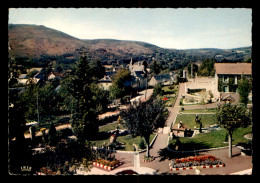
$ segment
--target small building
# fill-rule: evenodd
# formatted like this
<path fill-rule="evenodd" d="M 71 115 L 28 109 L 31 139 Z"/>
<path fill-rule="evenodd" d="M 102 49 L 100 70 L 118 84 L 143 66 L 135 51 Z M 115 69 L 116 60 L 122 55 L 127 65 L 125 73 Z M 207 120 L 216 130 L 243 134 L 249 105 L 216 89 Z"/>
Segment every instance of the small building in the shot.
<path fill-rule="evenodd" d="M 26 74 L 20 74 L 18 78 L 19 79 L 28 79 L 30 77 Z"/>
<path fill-rule="evenodd" d="M 55 78 L 59 79 L 64 75 L 57 72 L 51 72 L 48 76 L 48 80 L 55 79 Z"/>
<path fill-rule="evenodd" d="M 232 92 L 237 92 L 238 82 L 238 81 L 241 77 L 241 75 L 243 75 L 247 78 L 250 79 L 252 75 L 252 64 L 250 63 L 215 63 L 215 73 L 216 85 L 218 89 L 219 81 L 223 82 L 222 83 L 221 90 L 220 92 L 231 92 L 230 88 L 230 84 L 232 84 L 233 89 L 234 91 Z M 233 83 L 231 83 L 231 78 L 233 81 Z"/>
<path fill-rule="evenodd" d="M 38 83 L 40 79 L 38 78 L 28 78 L 30 77 L 26 74 L 20 74 L 18 78 L 18 83 L 20 84 L 27 85 L 29 81 L 30 82 L 31 81 L 36 84 Z"/>
<path fill-rule="evenodd" d="M 98 84 L 102 87 L 103 87 L 104 90 L 109 90 L 109 88 L 112 84 L 111 76 L 107 75 L 105 76 L 101 79 L 98 81 Z"/>
<path fill-rule="evenodd" d="M 106 71 L 112 70 L 113 69 L 113 65 L 109 65 L 105 64 L 102 66 L 104 66 Z"/>
<path fill-rule="evenodd" d="M 154 86 L 158 84 L 165 85 L 171 85 L 175 82 L 176 82 L 177 79 L 175 74 L 172 72 L 168 74 L 158 75 L 156 75 L 152 77 L 148 84 L 150 86 Z"/>
<path fill-rule="evenodd" d="M 144 75 L 146 74 L 142 71 L 134 71 L 133 73 L 132 71 L 132 76 L 136 77 L 135 78 L 135 80 L 136 88 L 141 89 L 145 88 L 146 86 L 147 80 L 146 80 Z"/>
<path fill-rule="evenodd" d="M 237 93 L 223 93 L 220 95 L 221 101 L 224 101 L 226 103 L 237 103 L 239 100 L 239 94 Z"/>
<path fill-rule="evenodd" d="M 138 105 L 141 101 L 141 96 L 138 96 L 130 100 L 131 105 Z"/>
<path fill-rule="evenodd" d="M 145 77 L 145 65 L 144 67 L 143 62 L 140 61 L 136 63 L 133 63 L 132 57 L 129 65 L 129 70 L 130 72 L 133 77 L 131 80 L 131 85 L 133 88 L 140 89 L 144 89 L 146 87 L 147 83 L 147 79 Z"/>
<path fill-rule="evenodd" d="M 135 71 L 144 71 L 145 67 L 144 68 L 143 62 L 139 61 L 137 63 L 133 63 L 132 57 L 129 65 L 129 69 L 131 73 Z"/>
<path fill-rule="evenodd" d="M 26 72 L 29 73 L 35 71 L 39 72 L 37 73 L 41 72 L 42 68 L 38 67 L 32 67 L 34 68 L 27 69 Z"/>
<path fill-rule="evenodd" d="M 176 137 L 185 137 L 187 133 L 187 125 L 182 123 L 181 121 L 178 123 L 173 125 L 172 129 L 173 133 Z"/>

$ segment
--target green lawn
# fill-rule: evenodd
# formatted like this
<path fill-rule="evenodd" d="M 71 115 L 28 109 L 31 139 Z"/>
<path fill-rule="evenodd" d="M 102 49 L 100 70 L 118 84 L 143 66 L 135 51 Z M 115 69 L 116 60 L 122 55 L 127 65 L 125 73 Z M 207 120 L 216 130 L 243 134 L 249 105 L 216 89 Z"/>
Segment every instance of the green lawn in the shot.
<path fill-rule="evenodd" d="M 163 86 L 162 89 L 164 92 L 170 92 L 168 93 L 173 92 L 175 93 L 177 90 L 178 92 L 179 86 L 180 85 L 171 85 L 169 86 Z"/>
<path fill-rule="evenodd" d="M 179 150 L 183 151 L 188 150 L 192 151 L 193 150 L 205 149 L 212 148 L 227 146 L 229 145 L 227 143 L 223 143 L 225 140 L 226 132 L 228 132 L 224 129 L 220 129 L 222 130 L 214 131 L 215 132 L 197 134 L 192 139 L 191 137 L 179 138 L 181 142 L 181 146 L 180 146 Z M 234 131 L 232 144 L 234 145 L 241 142 L 245 142 L 246 143 L 250 141 L 242 137 L 246 134 L 252 133 L 252 127 L 248 127 L 246 128 L 238 128 L 235 132 Z M 176 139 L 174 139 L 169 141 L 169 148 L 174 149 L 176 141 Z"/>
<path fill-rule="evenodd" d="M 99 132 L 106 132 L 107 131 L 116 129 L 117 125 L 117 123 L 115 120 L 114 122 L 105 126 L 101 126 L 103 127 L 99 128 Z M 119 129 L 122 129 L 122 125 L 119 125 Z"/>
<path fill-rule="evenodd" d="M 194 129 L 194 125 L 195 126 L 199 127 L 199 125 L 195 123 L 195 114 L 178 114 L 178 115 L 175 122 L 176 124 L 180 121 L 182 121 L 183 124 L 186 124 L 188 129 Z M 198 115 L 201 119 L 202 125 L 203 128 L 206 125 L 212 125 L 217 123 L 216 115 L 214 114 L 200 114 Z"/>
<path fill-rule="evenodd" d="M 99 137 L 96 138 L 99 140 L 91 141 L 95 143 L 95 146 L 99 146 L 104 144 L 105 143 L 106 145 L 109 144 L 109 137 L 106 133 L 107 131 L 116 129 L 117 125 L 117 123 L 116 122 L 108 125 L 104 126 L 99 129 Z M 134 144 L 139 145 L 140 140 L 141 142 L 141 137 L 139 136 L 133 138 L 130 134 L 128 135 L 122 136 L 118 136 L 117 141 L 125 143 L 125 149 L 121 149 L 121 150 L 128 151 L 133 151 L 134 149 L 133 145 L 131 144 L 136 143 Z M 155 134 L 152 134 L 150 137 L 150 142 L 152 141 L 155 136 Z M 119 129 L 123 129 L 122 125 L 119 125 Z"/>
<path fill-rule="evenodd" d="M 163 92 L 164 90 L 164 95 L 160 98 L 166 98 L 164 97 L 168 98 L 168 99 L 165 104 L 168 107 L 173 107 L 174 104 L 176 100 L 176 96 L 179 88 L 179 85 L 169 85 L 171 86 L 166 86 L 162 87 Z"/>
<path fill-rule="evenodd" d="M 217 112 L 217 108 L 212 108 L 208 109 L 200 109 L 186 110 L 180 111 L 183 113 L 216 113 Z"/>
<path fill-rule="evenodd" d="M 141 137 L 139 136 L 133 138 L 131 135 L 131 134 L 123 136 L 118 136 L 117 141 L 119 142 L 123 142 L 125 145 L 125 149 L 121 149 L 119 150 L 128 151 L 134 151 L 134 148 L 133 143 L 137 145 L 139 145 L 140 141 L 141 141 Z M 109 143 L 109 138 L 106 139 L 94 141 L 91 141 L 95 143 L 95 146 L 100 146 L 104 144 L 104 142 L 107 146 Z M 151 143 L 156 134 L 152 134 L 150 137 L 150 143 Z"/>

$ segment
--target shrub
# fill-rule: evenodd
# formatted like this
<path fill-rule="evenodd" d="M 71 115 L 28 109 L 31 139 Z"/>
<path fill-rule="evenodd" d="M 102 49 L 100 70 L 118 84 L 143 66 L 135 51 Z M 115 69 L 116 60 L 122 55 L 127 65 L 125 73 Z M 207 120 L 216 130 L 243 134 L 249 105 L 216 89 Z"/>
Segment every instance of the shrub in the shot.
<path fill-rule="evenodd" d="M 145 149 L 146 147 L 145 143 L 144 142 L 143 138 L 142 137 L 139 143 L 139 148 L 141 149 Z"/>
<path fill-rule="evenodd" d="M 174 89 L 174 86 L 169 86 L 169 89 L 172 90 Z"/>

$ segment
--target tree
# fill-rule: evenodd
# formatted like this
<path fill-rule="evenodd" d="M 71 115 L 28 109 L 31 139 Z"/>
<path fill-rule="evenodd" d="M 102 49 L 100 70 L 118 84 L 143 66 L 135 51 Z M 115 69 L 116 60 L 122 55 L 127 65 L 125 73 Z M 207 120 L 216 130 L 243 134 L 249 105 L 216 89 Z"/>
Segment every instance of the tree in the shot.
<path fill-rule="evenodd" d="M 163 95 L 163 92 L 161 84 L 156 84 L 158 85 L 155 85 L 153 92 L 153 93 L 154 96 L 161 95 L 159 96 Z"/>
<path fill-rule="evenodd" d="M 81 57 L 77 63 L 70 76 L 68 76 L 66 84 L 67 85 L 67 89 L 71 95 L 75 98 L 75 106 L 72 117 L 72 127 L 74 132 L 78 138 L 82 139 L 89 140 L 93 139 L 96 135 L 98 131 L 98 125 L 96 108 L 95 101 L 93 98 L 94 94 L 91 90 L 91 85 L 93 81 L 89 65 L 89 63 L 86 59 L 86 57 Z"/>
<path fill-rule="evenodd" d="M 153 61 L 150 67 L 152 74 L 153 72 L 156 76 L 157 75 L 161 72 L 162 66 L 160 65 L 155 61 Z"/>
<path fill-rule="evenodd" d="M 214 76 L 215 73 L 214 68 L 214 61 L 215 63 L 214 59 L 205 59 L 202 63 L 200 67 L 198 69 L 198 74 L 201 76 Z"/>
<path fill-rule="evenodd" d="M 23 92 L 20 96 L 19 100 L 25 105 L 23 106 L 26 112 L 25 113 L 25 117 L 26 119 L 30 119 L 37 120 L 37 95 L 39 90 L 39 86 L 34 83 L 33 80 L 29 79 L 28 81 L 29 81 L 25 88 L 25 92 Z"/>
<path fill-rule="evenodd" d="M 248 101 L 248 96 L 251 89 L 251 86 L 248 80 L 248 78 L 247 80 L 243 74 L 242 76 L 238 83 L 238 92 L 240 96 L 240 102 L 246 105 L 247 105 Z"/>
<path fill-rule="evenodd" d="M 112 84 L 109 89 L 110 97 L 112 99 L 120 98 L 125 95 L 126 92 L 129 91 L 129 87 L 126 86 L 126 81 L 132 80 L 131 79 L 131 75 L 130 71 L 124 68 L 117 71 L 117 72 L 112 78 Z M 131 88 L 130 89 L 131 91 Z"/>
<path fill-rule="evenodd" d="M 146 143 L 147 151 L 147 157 L 150 157 L 149 148 L 149 139 L 150 135 L 154 132 L 154 130 L 160 127 L 163 127 L 167 118 L 169 114 L 168 110 L 164 107 L 164 102 L 158 98 L 152 97 L 147 101 L 139 104 L 140 105 L 135 106 L 131 105 L 129 109 L 125 111 L 122 111 L 122 117 L 125 121 L 124 124 L 133 135 L 134 136 L 139 136 L 144 137 Z"/>
<path fill-rule="evenodd" d="M 109 97 L 110 99 L 114 99 L 118 98 L 122 96 L 122 89 L 120 89 L 117 85 L 113 84 L 109 87 Z"/>
<path fill-rule="evenodd" d="M 112 78 L 112 84 L 114 84 L 118 86 L 119 88 L 123 89 L 125 85 L 125 83 L 126 81 L 131 79 L 131 75 L 130 71 L 124 68 L 119 70 L 118 70 L 114 76 Z"/>
<path fill-rule="evenodd" d="M 109 101 L 109 92 L 106 90 L 105 90 L 97 85 L 98 84 L 93 83 L 90 85 L 91 89 L 91 90 L 93 94 L 93 99 L 96 105 L 96 112 L 99 113 L 105 112 L 107 109 L 107 108 Z"/>
<path fill-rule="evenodd" d="M 102 79 L 100 78 L 104 77 L 105 73 L 105 68 L 99 60 L 92 60 L 89 64 L 91 72 L 92 72 L 93 78 L 95 80 Z"/>
<path fill-rule="evenodd" d="M 58 104 L 61 98 L 55 90 L 56 86 L 51 82 L 50 82 L 46 84 L 45 85 L 38 89 L 38 100 L 40 108 L 40 111 L 41 117 L 47 117 L 53 114 L 59 110 L 58 108 Z"/>
<path fill-rule="evenodd" d="M 235 87 L 234 83 L 235 85 L 234 78 L 233 77 L 229 77 L 229 81 L 228 84 L 229 88 L 229 92 L 235 92 Z"/>
<path fill-rule="evenodd" d="M 249 126 L 251 123 L 251 116 L 249 112 L 247 110 L 246 106 L 240 105 L 232 105 L 228 103 L 229 104 L 219 105 L 218 107 L 216 115 L 218 123 L 224 128 L 228 131 L 229 139 L 229 158 L 233 157 L 232 156 L 232 135 L 235 130 L 240 127 L 244 127 L 242 128 Z"/>
<path fill-rule="evenodd" d="M 17 90 L 9 89 L 8 98 L 8 151 L 9 165 L 9 169 L 10 173 L 20 173 L 20 168 L 23 164 L 24 165 L 25 161 L 30 162 L 30 149 L 27 144 L 25 140 L 24 133 L 26 129 L 25 125 L 26 121 L 25 116 L 26 111 L 25 104 L 20 98 L 19 90 Z"/>
<path fill-rule="evenodd" d="M 219 92 L 223 92 L 223 81 L 221 77 L 219 80 L 218 78 L 218 90 Z"/>
<path fill-rule="evenodd" d="M 53 123 L 54 122 L 52 122 L 48 132 L 48 144 L 51 146 L 55 146 L 56 145 L 58 141 L 57 136 L 57 132 L 55 127 Z"/>

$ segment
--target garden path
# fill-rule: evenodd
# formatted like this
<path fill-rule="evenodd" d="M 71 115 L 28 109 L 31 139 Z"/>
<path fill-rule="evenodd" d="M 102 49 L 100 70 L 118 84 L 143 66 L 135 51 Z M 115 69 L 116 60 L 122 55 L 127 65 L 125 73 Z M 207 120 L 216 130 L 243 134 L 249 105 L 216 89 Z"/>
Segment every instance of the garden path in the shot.
<path fill-rule="evenodd" d="M 148 162 L 143 162 L 143 158 L 146 152 L 140 153 L 140 166 L 139 170 L 145 170 L 150 167 L 149 171 L 156 170 L 158 174 L 170 174 L 187 175 L 187 174 L 191 175 L 195 175 L 195 170 L 188 170 L 175 172 L 171 172 L 169 168 L 169 163 L 171 162 L 170 158 L 161 156 L 165 151 L 167 146 L 168 134 L 164 134 L 160 133 L 154 143 L 150 151 L 150 155 L 156 157 L 154 161 L 147 163 Z M 214 150 L 212 151 L 201 153 L 204 154 L 210 154 L 214 155 L 219 158 L 225 163 L 226 167 L 219 168 L 203 169 L 201 171 L 202 176 L 206 174 L 213 175 L 225 175 L 230 174 L 244 170 L 252 169 L 252 156 L 241 156 L 239 148 L 233 147 L 233 153 L 234 157 L 228 159 L 227 153 L 227 149 Z M 122 153 L 115 153 L 116 159 L 117 159 L 125 163 L 119 167 L 122 169 L 128 169 L 130 166 L 134 171 L 134 154 Z M 167 109 L 171 112 L 166 122 L 166 126 L 169 127 L 175 122 L 179 108 L 180 97 L 177 97 L 176 104 L 172 107 Z M 109 172 L 109 173 L 103 170 L 95 169 L 93 167 L 91 174 L 114 174 L 116 170 Z M 184 84 L 180 82 L 179 91 L 179 96 L 184 93 Z M 138 172 L 141 173 L 146 173 L 142 172 Z"/>
<path fill-rule="evenodd" d="M 176 101 L 173 107 L 169 107 L 168 109 L 170 113 L 165 126 L 167 127 L 171 127 L 172 124 L 174 124 L 176 118 L 178 113 L 179 109 L 178 105 L 180 101 L 180 96 L 185 93 L 184 83 L 180 83 L 179 88 L 179 90 Z M 151 156 L 153 156 L 158 157 L 159 155 L 160 150 L 166 148 L 167 146 L 168 134 L 162 134 L 160 133 L 154 143 L 152 148 L 150 152 Z"/>

